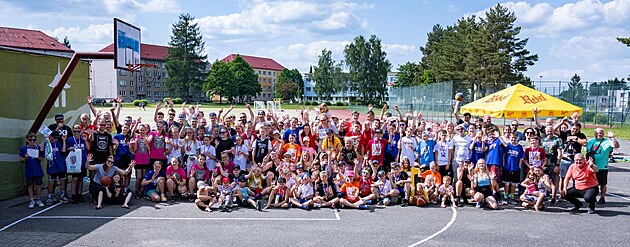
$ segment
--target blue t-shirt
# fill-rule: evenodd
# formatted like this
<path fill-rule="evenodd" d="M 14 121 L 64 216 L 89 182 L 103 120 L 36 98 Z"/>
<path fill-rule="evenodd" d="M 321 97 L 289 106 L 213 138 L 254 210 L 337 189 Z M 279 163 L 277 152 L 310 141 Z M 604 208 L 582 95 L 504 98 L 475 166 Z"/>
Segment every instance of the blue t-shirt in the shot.
<path fill-rule="evenodd" d="M 73 135 L 72 137 L 67 138 L 66 145 L 67 148 L 73 147 L 76 150 L 81 150 L 82 152 L 82 161 L 81 168 L 85 168 L 85 166 L 87 159 L 87 153 L 86 142 L 81 138 L 79 138 L 75 139 Z"/>
<path fill-rule="evenodd" d="M 152 182 L 144 186 L 144 191 L 145 193 L 151 190 L 153 190 L 157 188 L 157 179 Z M 153 169 L 150 169 L 145 175 L 144 179 L 148 181 L 152 179 L 153 174 L 155 173 Z M 164 177 L 165 179 L 166 175 L 165 172 L 161 171 L 160 171 L 157 177 Z"/>
<path fill-rule="evenodd" d="M 470 159 L 471 163 L 476 165 L 477 161 L 480 159 L 484 158 L 485 154 L 485 153 L 482 148 L 482 142 L 475 142 L 474 145 L 473 150 L 471 150 L 471 157 Z M 471 143 L 475 141 L 473 140 L 472 140 Z"/>
<path fill-rule="evenodd" d="M 519 162 L 525 156 L 523 148 L 520 144 L 514 145 L 510 143 L 509 143 L 507 148 L 506 146 L 506 161 L 504 166 L 504 170 L 509 172 L 520 171 Z"/>
<path fill-rule="evenodd" d="M 398 133 L 394 133 L 392 139 L 392 141 L 386 145 L 386 147 L 385 152 L 395 157 L 398 155 L 398 143 L 400 140 L 400 134 Z M 387 138 L 386 140 L 388 140 Z"/>
<path fill-rule="evenodd" d="M 135 158 L 134 157 L 133 153 L 131 153 L 129 148 L 129 144 L 125 142 L 126 136 L 125 136 L 121 134 L 117 134 L 112 138 L 117 139 L 119 143 L 116 150 L 115 157 L 115 162 L 117 163 L 122 155 L 126 155 L 131 159 Z"/>
<path fill-rule="evenodd" d="M 298 144 L 300 144 L 299 135 L 299 133 L 302 128 L 303 127 L 299 126 L 294 130 L 293 130 L 290 128 L 284 131 L 282 137 L 282 138 L 287 144 L 289 141 L 289 137 L 291 134 L 295 134 L 296 138 L 296 141 L 294 141 Z"/>
<path fill-rule="evenodd" d="M 66 164 L 65 159 L 61 153 L 62 149 L 62 145 L 60 141 L 55 141 L 57 142 L 51 142 L 52 151 L 53 155 L 53 160 L 49 160 L 47 163 L 47 171 L 48 175 L 56 174 L 61 173 L 65 173 L 67 168 L 66 169 Z"/>
<path fill-rule="evenodd" d="M 494 165 L 503 166 L 503 161 L 504 147 L 500 139 L 499 138 L 495 138 L 492 142 L 488 141 L 489 142 L 485 144 L 488 148 L 486 160 L 487 165 Z"/>
<path fill-rule="evenodd" d="M 416 150 L 419 154 L 420 165 L 423 166 L 429 166 L 429 164 L 433 161 L 434 161 L 435 156 L 434 155 L 434 147 L 437 143 L 432 139 L 428 139 L 426 142 L 423 140 L 419 142 Z"/>
<path fill-rule="evenodd" d="M 43 157 L 43 152 L 38 150 L 40 149 L 39 145 L 34 145 L 36 146 L 23 146 L 19 153 L 19 156 L 24 157 L 27 153 L 27 149 L 34 149 L 38 151 L 38 152 L 38 157 L 34 157 L 30 157 L 26 160 L 24 170 L 24 174 L 26 178 L 35 177 L 43 177 L 43 172 L 40 161 L 38 158 L 39 157 Z"/>

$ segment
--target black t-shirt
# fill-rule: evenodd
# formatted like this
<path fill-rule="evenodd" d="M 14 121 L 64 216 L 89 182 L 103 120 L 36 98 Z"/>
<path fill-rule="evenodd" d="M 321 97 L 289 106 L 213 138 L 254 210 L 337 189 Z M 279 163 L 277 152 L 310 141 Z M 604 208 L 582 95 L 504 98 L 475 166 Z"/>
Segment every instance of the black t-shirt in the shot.
<path fill-rule="evenodd" d="M 112 137 L 108 132 L 101 133 L 97 131 L 93 133 L 94 139 L 91 145 L 91 153 L 93 154 L 94 164 L 101 164 L 105 162 L 107 158 L 110 154 L 109 151 L 109 147 L 113 145 L 112 141 Z"/>
<path fill-rule="evenodd" d="M 228 171 L 230 172 L 228 176 L 228 177 L 232 183 L 233 182 L 238 183 L 238 179 L 242 177 L 244 178 L 247 173 L 248 172 L 244 171 L 241 170 L 239 174 L 235 176 L 233 172 L 232 171 Z"/>
<path fill-rule="evenodd" d="M 560 133 L 560 137 L 562 140 L 564 144 L 563 153 L 563 159 L 568 159 L 573 162 L 574 156 L 575 154 L 580 153 L 581 153 L 582 149 L 582 145 L 576 141 L 568 141 L 569 138 L 575 136 L 579 139 L 586 139 L 586 136 L 581 132 L 580 132 L 575 135 L 571 135 L 570 131 L 565 131 Z"/>
<path fill-rule="evenodd" d="M 337 191 L 333 181 L 332 179 L 329 179 L 327 185 L 320 181 L 316 183 L 316 192 L 321 196 L 325 198 L 329 198 L 334 197 L 337 195 Z"/>
<path fill-rule="evenodd" d="M 341 152 L 341 160 L 342 160 L 353 165 L 354 165 L 354 159 L 358 158 L 357 157 L 357 153 L 354 149 L 350 150 L 343 146 Z"/>
<path fill-rule="evenodd" d="M 69 126 L 64 124 L 61 129 L 58 130 L 61 135 L 65 135 L 68 137 L 74 136 L 73 135 L 73 131 Z M 57 124 L 50 124 L 48 127 L 49 129 L 53 131 L 57 130 Z M 62 156 L 65 157 L 68 155 L 69 151 L 65 151 L 67 152 L 61 152 Z M 63 140 L 59 139 L 60 142 Z"/>
<path fill-rule="evenodd" d="M 235 144 L 234 141 L 230 138 L 228 138 L 224 140 L 220 138 L 219 137 L 218 142 L 215 147 L 217 156 L 219 156 L 223 151 L 230 150 L 233 146 L 234 148 Z"/>

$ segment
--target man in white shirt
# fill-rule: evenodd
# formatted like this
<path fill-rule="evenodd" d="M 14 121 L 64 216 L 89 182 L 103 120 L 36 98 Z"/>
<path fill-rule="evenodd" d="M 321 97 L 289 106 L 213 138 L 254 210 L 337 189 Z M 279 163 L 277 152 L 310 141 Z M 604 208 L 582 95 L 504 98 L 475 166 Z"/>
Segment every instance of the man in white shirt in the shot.
<path fill-rule="evenodd" d="M 454 150 L 454 159 L 452 164 L 453 166 L 453 180 L 456 181 L 458 176 L 457 175 L 457 168 L 465 161 L 470 159 L 470 144 L 472 140 L 470 136 L 466 135 L 465 129 L 462 125 L 458 125 L 455 129 L 456 134 L 452 139 Z"/>

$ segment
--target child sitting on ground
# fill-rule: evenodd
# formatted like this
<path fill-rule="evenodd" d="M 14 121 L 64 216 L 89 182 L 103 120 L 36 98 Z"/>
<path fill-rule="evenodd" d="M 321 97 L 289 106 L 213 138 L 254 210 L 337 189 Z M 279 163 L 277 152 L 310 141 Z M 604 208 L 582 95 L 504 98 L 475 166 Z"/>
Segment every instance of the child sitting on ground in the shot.
<path fill-rule="evenodd" d="M 310 206 L 313 202 L 314 191 L 312 186 L 310 182 L 311 177 L 308 173 L 304 173 L 299 180 L 299 186 L 292 191 L 293 196 L 290 198 L 290 202 L 294 205 L 303 209 L 308 210 Z"/>
<path fill-rule="evenodd" d="M 232 205 L 232 197 L 234 189 L 233 188 L 230 183 L 230 181 L 228 177 L 223 177 L 222 180 L 222 184 L 218 186 L 219 202 L 220 205 L 219 210 L 222 212 L 226 212 L 232 211 L 227 207 Z"/>
<path fill-rule="evenodd" d="M 259 205 L 251 196 L 255 193 L 247 186 L 246 180 L 247 181 L 244 177 L 240 177 L 238 180 L 238 184 L 236 192 L 236 197 L 238 198 L 237 203 L 240 207 L 246 207 L 249 205 L 248 204 L 252 206 L 258 210 L 260 210 Z"/>
<path fill-rule="evenodd" d="M 424 186 L 424 190 L 425 190 L 429 199 L 431 204 L 437 204 L 438 194 L 438 190 L 437 186 L 435 182 L 435 178 L 431 175 L 428 175 L 425 179 L 425 180 L 424 184 L 420 184 L 419 186 Z"/>
<path fill-rule="evenodd" d="M 453 186 L 451 184 L 452 180 L 450 176 L 444 176 L 443 179 L 443 183 L 439 188 L 439 195 L 441 202 L 441 207 L 446 207 L 446 202 L 450 200 L 452 206 L 456 208 L 457 208 L 455 201 Z"/>
<path fill-rule="evenodd" d="M 213 194 L 213 188 L 209 186 L 204 182 L 203 181 L 199 181 L 198 183 L 197 181 L 197 199 L 195 199 L 195 203 L 199 209 L 203 210 L 207 212 L 212 212 L 211 206 L 215 203 L 216 203 L 216 199 Z"/>

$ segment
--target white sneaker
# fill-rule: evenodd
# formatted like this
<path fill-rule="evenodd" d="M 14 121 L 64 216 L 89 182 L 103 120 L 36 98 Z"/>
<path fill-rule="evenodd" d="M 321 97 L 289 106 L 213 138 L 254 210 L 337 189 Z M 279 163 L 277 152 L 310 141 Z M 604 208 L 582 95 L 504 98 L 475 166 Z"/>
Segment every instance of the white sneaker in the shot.
<path fill-rule="evenodd" d="M 314 203 L 313 206 L 315 208 L 321 208 L 322 206 L 322 204 L 318 203 Z"/>
<path fill-rule="evenodd" d="M 33 209 L 35 206 L 35 201 L 34 200 L 30 200 L 29 205 L 28 203 L 28 208 L 31 209 Z"/>
<path fill-rule="evenodd" d="M 42 199 L 37 199 L 36 202 L 37 206 L 41 208 L 45 207 L 44 203 L 40 200 Z"/>

